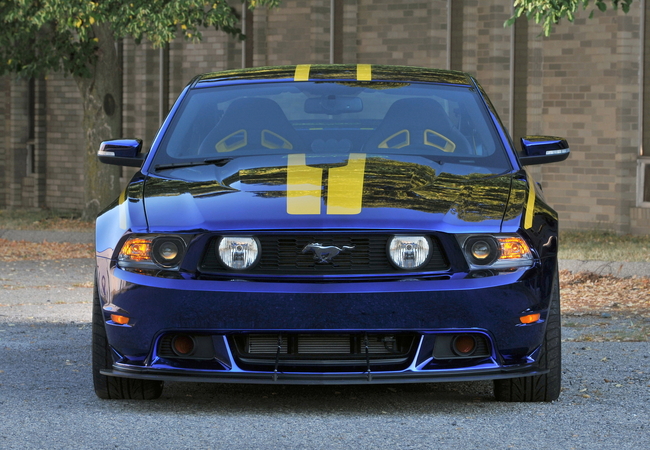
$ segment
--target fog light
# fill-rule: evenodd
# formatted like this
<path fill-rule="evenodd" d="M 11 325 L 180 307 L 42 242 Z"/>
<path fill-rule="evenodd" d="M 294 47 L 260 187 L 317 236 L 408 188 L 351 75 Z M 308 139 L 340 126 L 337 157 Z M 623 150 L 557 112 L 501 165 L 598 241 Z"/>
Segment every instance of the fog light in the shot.
<path fill-rule="evenodd" d="M 459 356 L 469 356 L 475 351 L 476 347 L 476 340 L 473 336 L 469 335 L 460 335 L 455 337 L 452 343 L 452 350 Z"/>
<path fill-rule="evenodd" d="M 258 260 L 260 255 L 260 246 L 258 240 L 253 237 L 223 237 L 218 245 L 217 254 L 221 261 L 227 268 L 237 270 L 244 270 L 252 268 Z"/>
<path fill-rule="evenodd" d="M 416 270 L 422 268 L 429 260 L 431 249 L 431 240 L 426 236 L 395 235 L 391 238 L 388 244 L 388 254 L 391 262 L 397 268 L 407 270 L 407 269 Z"/>
<path fill-rule="evenodd" d="M 187 356 L 191 355 L 194 351 L 195 347 L 195 341 L 191 336 L 187 335 L 176 335 L 172 341 L 172 348 L 175 354 L 181 356 Z"/>

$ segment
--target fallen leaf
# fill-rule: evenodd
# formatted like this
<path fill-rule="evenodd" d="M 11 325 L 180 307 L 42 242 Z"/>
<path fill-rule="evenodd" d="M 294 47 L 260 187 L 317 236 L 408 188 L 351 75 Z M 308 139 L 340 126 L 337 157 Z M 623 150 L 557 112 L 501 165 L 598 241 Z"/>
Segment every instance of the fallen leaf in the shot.
<path fill-rule="evenodd" d="M 618 315 L 626 313 L 633 313 L 639 315 L 650 315 L 650 277 L 618 278 L 611 275 L 602 275 L 591 272 L 572 273 L 564 269 L 560 274 L 561 308 L 563 314 L 583 315 L 588 314 L 592 315 L 612 312 Z"/>
<path fill-rule="evenodd" d="M 90 258 L 94 256 L 93 244 L 54 243 L 45 241 L 38 243 L 23 241 L 13 241 L 0 239 L 0 246 L 3 250 L 0 256 L 0 261 L 7 262 L 23 260 L 50 260 L 80 258 Z"/>

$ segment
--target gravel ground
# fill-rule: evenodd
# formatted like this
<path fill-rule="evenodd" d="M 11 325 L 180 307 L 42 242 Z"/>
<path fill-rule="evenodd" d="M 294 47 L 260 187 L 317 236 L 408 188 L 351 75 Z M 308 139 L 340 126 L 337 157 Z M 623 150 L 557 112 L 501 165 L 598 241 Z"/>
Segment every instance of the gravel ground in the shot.
<path fill-rule="evenodd" d="M 0 239 L 12 240 L 15 241 L 42 242 L 44 241 L 51 242 L 84 243 L 94 243 L 94 233 L 90 232 L 65 231 L 49 230 L 12 230 L 0 229 Z"/>

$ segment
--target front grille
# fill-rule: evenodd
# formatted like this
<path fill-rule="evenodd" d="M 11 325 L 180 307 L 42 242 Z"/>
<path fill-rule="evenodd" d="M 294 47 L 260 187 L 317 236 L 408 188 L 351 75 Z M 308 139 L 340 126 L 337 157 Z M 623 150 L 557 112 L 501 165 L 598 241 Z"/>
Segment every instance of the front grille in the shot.
<path fill-rule="evenodd" d="M 345 334 L 335 335 L 303 334 L 288 336 L 280 336 L 280 355 L 295 355 L 306 356 L 313 355 L 317 356 L 330 355 L 348 356 L 358 354 L 365 355 L 366 343 L 369 355 L 394 355 L 403 350 L 403 342 L 398 345 L 396 338 L 392 335 L 372 335 L 367 338 L 367 343 L 365 336 Z M 275 356 L 278 350 L 278 335 L 258 335 L 252 334 L 243 338 L 237 336 L 238 349 L 242 349 L 242 354 L 255 355 L 271 355 Z"/>
<path fill-rule="evenodd" d="M 261 245 L 261 257 L 257 265 L 246 273 L 270 275 L 277 274 L 290 275 L 349 274 L 399 274 L 401 271 L 392 266 L 387 257 L 386 248 L 391 235 L 354 235 L 318 234 L 300 235 L 265 235 L 257 236 Z M 213 238 L 210 243 L 198 270 L 204 273 L 222 273 L 226 271 L 217 257 L 215 249 L 218 238 Z M 343 250 L 329 263 L 319 263 L 311 252 L 302 253 L 306 245 L 317 243 L 323 246 L 335 246 Z M 420 271 L 441 271 L 448 269 L 448 263 L 436 238 L 432 236 L 432 255 L 430 261 Z M 345 247 L 354 247 L 346 250 Z"/>
<path fill-rule="evenodd" d="M 361 371 L 366 365 L 400 367 L 408 364 L 416 342 L 416 335 L 407 333 L 387 334 L 296 334 L 244 334 L 231 336 L 231 346 L 234 350 L 233 355 L 241 366 L 249 369 L 272 366 L 279 364 L 283 369 L 318 366 L 333 369 L 337 367 L 347 367 L 346 371 L 353 367 L 359 367 Z"/>

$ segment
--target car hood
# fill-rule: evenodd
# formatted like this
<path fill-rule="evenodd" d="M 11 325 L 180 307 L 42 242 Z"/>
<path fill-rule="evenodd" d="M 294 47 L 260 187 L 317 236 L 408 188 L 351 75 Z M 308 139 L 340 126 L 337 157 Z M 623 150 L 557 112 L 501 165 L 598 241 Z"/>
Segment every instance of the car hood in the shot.
<path fill-rule="evenodd" d="M 169 167 L 147 177 L 144 188 L 145 207 L 150 232 L 202 230 L 236 231 L 340 229 L 355 230 L 432 230 L 460 232 L 500 232 L 504 220 L 516 220 L 521 211 L 521 205 L 508 205 L 512 182 L 512 173 L 492 174 L 484 168 L 477 168 L 470 160 L 459 164 L 446 163 L 424 156 L 391 156 L 356 153 L 348 155 L 310 155 L 306 154 L 228 157 L 211 164 L 188 167 Z"/>

